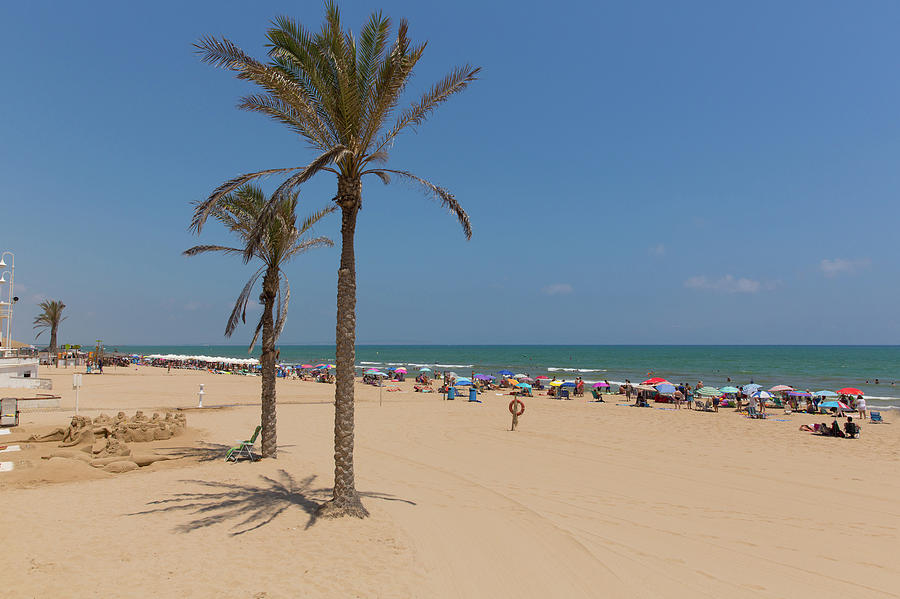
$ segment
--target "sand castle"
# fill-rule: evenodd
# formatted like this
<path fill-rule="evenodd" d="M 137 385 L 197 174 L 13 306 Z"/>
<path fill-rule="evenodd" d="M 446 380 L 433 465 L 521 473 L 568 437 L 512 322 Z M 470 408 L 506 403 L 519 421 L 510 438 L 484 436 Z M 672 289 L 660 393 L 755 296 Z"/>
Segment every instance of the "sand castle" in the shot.
<path fill-rule="evenodd" d="M 58 428 L 46 434 L 29 436 L 28 442 L 58 442 L 61 448 L 77 448 L 81 451 L 52 452 L 48 458 L 60 457 L 80 460 L 109 472 L 127 472 L 156 462 L 176 458 L 151 454 L 135 455 L 127 444 L 169 439 L 184 432 L 186 425 L 185 415 L 168 413 L 162 418 L 157 412 L 149 418 L 141 411 L 137 411 L 134 417 L 130 419 L 121 411 L 114 418 L 102 413 L 92 420 L 83 416 L 74 416 L 66 429 Z"/>

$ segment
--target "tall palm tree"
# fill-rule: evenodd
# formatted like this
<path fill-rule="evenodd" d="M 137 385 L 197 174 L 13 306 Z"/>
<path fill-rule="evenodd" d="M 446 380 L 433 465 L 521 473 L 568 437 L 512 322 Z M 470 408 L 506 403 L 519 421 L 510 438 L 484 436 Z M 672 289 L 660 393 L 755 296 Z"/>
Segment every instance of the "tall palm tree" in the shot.
<path fill-rule="evenodd" d="M 41 312 L 33 321 L 34 329 L 40 329 L 34 338 L 37 339 L 45 330 L 49 329 L 50 335 L 49 353 L 51 361 L 56 360 L 58 348 L 57 339 L 58 328 L 61 322 L 67 318 L 61 315 L 66 306 L 65 304 L 58 300 L 44 300 L 39 305 Z"/>
<path fill-rule="evenodd" d="M 215 245 L 199 245 L 186 250 L 183 254 L 191 256 L 210 251 L 242 256 L 246 262 L 253 258 L 259 259 L 263 264 L 250 278 L 239 295 L 226 325 L 225 336 L 230 337 L 240 322 L 246 322 L 246 310 L 253 288 L 261 275 L 263 279 L 259 300 L 263 309 L 248 351 L 252 351 L 261 332 L 261 402 L 262 456 L 275 458 L 277 453 L 276 422 L 276 343 L 286 322 L 290 292 L 288 280 L 283 271 L 284 265 L 296 256 L 316 247 L 333 246 L 333 241 L 324 237 L 312 238 L 305 236 L 320 219 L 334 211 L 336 207 L 330 206 L 307 217 L 298 228 L 296 221 L 297 192 L 291 192 L 274 203 L 274 211 L 262 229 L 262 235 L 251 245 L 249 241 L 269 203 L 260 187 L 247 184 L 222 197 L 210 214 L 240 239 L 243 247 L 230 247 Z"/>
<path fill-rule="evenodd" d="M 291 191 L 322 171 L 337 177 L 337 192 L 332 201 L 342 210 L 341 251 L 337 291 L 335 419 L 335 478 L 332 499 L 320 509 L 321 516 L 368 515 L 355 488 L 353 462 L 354 430 L 354 373 L 356 318 L 356 281 L 354 244 L 357 216 L 362 204 L 362 178 L 369 174 L 389 185 L 392 175 L 419 185 L 458 218 L 467 239 L 472 236 L 469 218 L 452 193 L 408 171 L 385 168 L 389 152 L 400 133 L 422 124 L 437 106 L 468 86 L 481 69 L 466 65 L 454 69 L 402 112 L 396 113 L 400 98 L 426 45 L 413 45 L 407 35 L 408 23 L 401 19 L 390 47 L 391 20 L 380 13 L 371 14 L 357 38 L 342 28 L 338 7 L 330 0 L 325 3 L 326 20 L 318 33 L 313 33 L 288 17 L 278 17 L 268 32 L 269 60 L 266 64 L 249 56 L 228 39 L 204 37 L 196 44 L 205 62 L 237 72 L 237 78 L 252 81 L 264 91 L 244 97 L 238 107 L 272 117 L 302 137 L 319 155 L 309 164 L 285 168 L 275 168 L 241 175 L 220 185 L 195 211 L 193 225 L 198 231 L 223 196 L 249 181 L 266 175 L 283 174 L 288 176 L 272 196 L 274 200 Z M 248 252 L 261 235 L 261 227 L 251 235 Z"/>

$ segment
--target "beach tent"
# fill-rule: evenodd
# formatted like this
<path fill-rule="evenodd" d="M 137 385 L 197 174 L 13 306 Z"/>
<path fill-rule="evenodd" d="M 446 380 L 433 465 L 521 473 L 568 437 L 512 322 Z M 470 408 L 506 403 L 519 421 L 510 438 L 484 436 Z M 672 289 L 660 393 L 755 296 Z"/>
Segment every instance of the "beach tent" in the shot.
<path fill-rule="evenodd" d="M 702 396 L 713 397 L 722 395 L 722 391 L 716 388 L 708 386 L 703 386 L 697 393 Z"/>
<path fill-rule="evenodd" d="M 794 389 L 793 387 L 786 385 L 777 385 L 769 389 L 770 392 L 775 393 L 786 391 L 793 391 Z"/>
<path fill-rule="evenodd" d="M 736 388 L 732 386 L 725 386 L 727 387 L 722 387 L 721 390 L 723 393 L 727 393 L 731 394 L 741 392 Z"/>
<path fill-rule="evenodd" d="M 513 372 L 509 370 L 504 369 L 499 371 L 498 372 L 499 375 L 508 376 L 512 376 L 513 374 Z"/>
<path fill-rule="evenodd" d="M 842 395 L 863 395 L 863 392 L 859 389 L 855 388 L 851 388 L 847 388 L 839 389 L 838 393 Z"/>
<path fill-rule="evenodd" d="M 822 390 L 815 392 L 813 395 L 817 397 L 836 397 L 839 395 L 838 394 L 832 391 L 828 390 Z"/>

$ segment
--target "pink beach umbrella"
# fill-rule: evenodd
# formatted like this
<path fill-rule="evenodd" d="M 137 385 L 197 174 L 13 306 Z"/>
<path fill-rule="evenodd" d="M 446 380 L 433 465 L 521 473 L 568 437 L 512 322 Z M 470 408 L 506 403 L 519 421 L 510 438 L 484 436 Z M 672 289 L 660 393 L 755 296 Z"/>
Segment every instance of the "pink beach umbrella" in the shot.
<path fill-rule="evenodd" d="M 403 374 L 407 374 L 407 369 L 403 367 L 398 367 L 400 368 L 396 368 L 395 372 Z"/>
<path fill-rule="evenodd" d="M 777 393 L 785 391 L 793 391 L 794 389 L 793 387 L 786 385 L 777 385 L 769 389 L 770 392 Z"/>
<path fill-rule="evenodd" d="M 301 369 L 309 369 L 313 368 L 313 366 L 309 364 L 302 364 L 301 367 Z"/>

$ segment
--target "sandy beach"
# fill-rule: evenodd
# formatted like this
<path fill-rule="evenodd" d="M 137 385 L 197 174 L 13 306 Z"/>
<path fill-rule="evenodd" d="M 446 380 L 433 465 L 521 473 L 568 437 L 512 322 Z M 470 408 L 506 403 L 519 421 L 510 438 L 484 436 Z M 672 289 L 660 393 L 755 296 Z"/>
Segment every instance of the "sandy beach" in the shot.
<path fill-rule="evenodd" d="M 509 432 L 508 396 L 487 391 L 479 404 L 412 392 L 412 383 L 400 383 L 401 393 L 357 385 L 356 482 L 372 515 L 369 519 L 313 520 L 314 506 L 328 497 L 332 478 L 333 385 L 279 379 L 278 459 L 225 464 L 224 448 L 250 435 L 259 418 L 259 378 L 141 367 L 107 368 L 105 374 L 85 376 L 79 407 L 88 416 L 195 407 L 199 383 L 205 384 L 204 406 L 230 406 L 186 411 L 187 433 L 153 445 L 184 457 L 121 474 L 109 474 L 86 465 L 40 459 L 56 444 L 26 444 L 28 435 L 67 425 L 75 410 L 70 370 L 41 368 L 62 398 L 62 409 L 22 413 L 21 426 L 0 439 L 1 444 L 20 444 L 22 452 L 0 456 L 15 463 L 15 471 L 0 474 L 4 511 L 4 589 L 13 597 L 81 596 L 310 597 L 899 597 L 900 566 L 894 556 L 900 537 L 900 430 L 894 413 L 886 412 L 887 425 L 863 424 L 859 440 L 823 438 L 797 431 L 799 426 L 822 418 L 773 411 L 768 421 L 749 420 L 725 408 L 719 414 L 627 407 L 614 395 L 605 404 L 531 397 L 516 432 Z"/>

